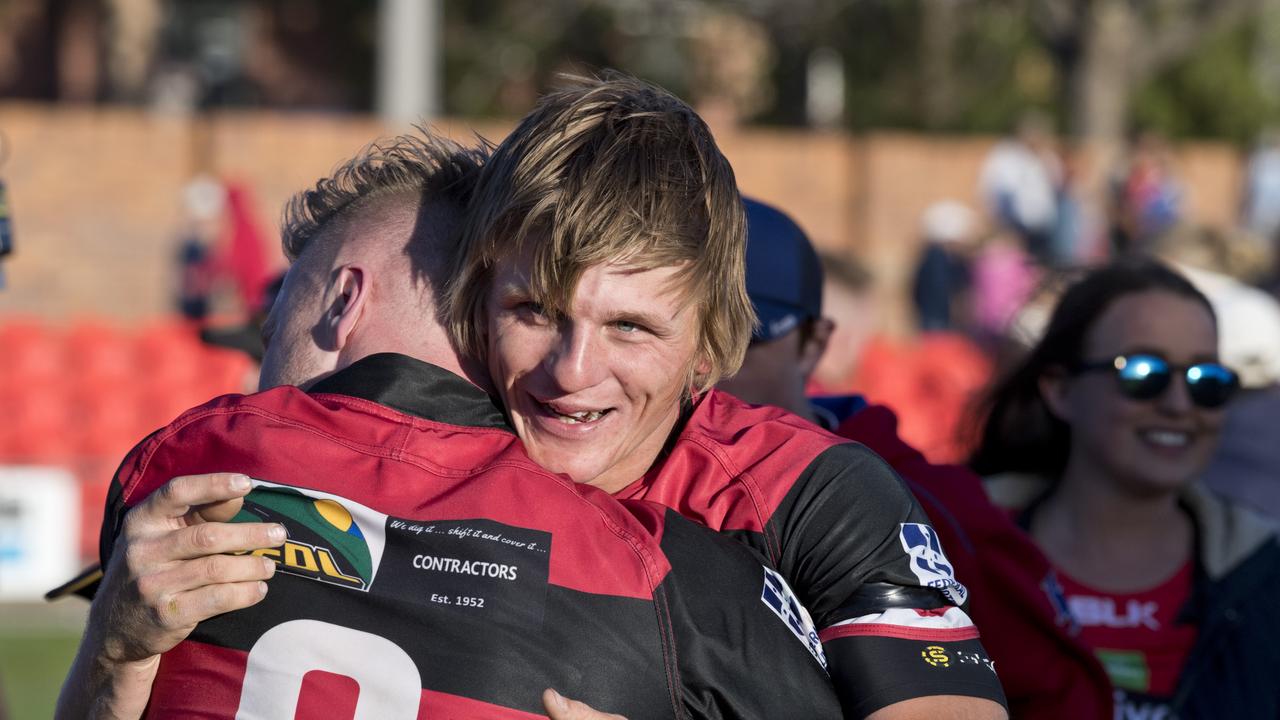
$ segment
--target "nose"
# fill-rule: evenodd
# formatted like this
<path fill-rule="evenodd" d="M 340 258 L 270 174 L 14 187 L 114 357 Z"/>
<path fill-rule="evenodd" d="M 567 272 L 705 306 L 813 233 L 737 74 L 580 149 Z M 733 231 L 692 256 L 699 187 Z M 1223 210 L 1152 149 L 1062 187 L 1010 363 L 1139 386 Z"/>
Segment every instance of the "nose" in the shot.
<path fill-rule="evenodd" d="M 1194 410 L 1195 406 L 1190 396 L 1189 390 L 1184 373 L 1175 373 L 1169 385 L 1158 399 L 1158 406 L 1162 412 L 1171 415 L 1184 415 Z"/>
<path fill-rule="evenodd" d="M 588 328 L 567 321 L 561 325 L 552 351 L 544 358 L 543 367 L 562 392 L 569 394 L 592 387 L 601 381 L 605 365 L 604 355 L 597 346 L 599 338 Z"/>

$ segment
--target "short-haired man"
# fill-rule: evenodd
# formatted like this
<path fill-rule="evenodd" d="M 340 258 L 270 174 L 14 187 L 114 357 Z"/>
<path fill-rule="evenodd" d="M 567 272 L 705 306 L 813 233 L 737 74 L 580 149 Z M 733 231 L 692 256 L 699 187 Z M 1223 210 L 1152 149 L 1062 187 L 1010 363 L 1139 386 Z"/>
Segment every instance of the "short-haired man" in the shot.
<path fill-rule="evenodd" d="M 750 545 L 793 587 L 817 624 L 799 631 L 821 639 L 842 707 L 848 717 L 1003 717 L 1003 697 L 994 671 L 962 606 L 967 598 L 920 507 L 885 463 L 860 445 L 846 443 L 781 410 L 749 407 L 709 387 L 738 368 L 749 341 L 752 313 L 743 283 L 744 218 L 732 171 L 703 122 L 689 107 L 663 91 L 627 77 L 610 76 L 600 80 L 575 80 L 547 96 L 496 149 L 484 169 L 463 232 L 464 249 L 450 308 L 450 323 L 460 347 L 487 362 L 496 389 L 530 455 L 541 465 L 622 497 L 658 501 Z"/>
<path fill-rule="evenodd" d="M 441 141 L 407 137 L 373 148 L 295 199 L 286 215 L 285 246 L 294 263 L 268 320 L 262 394 L 224 397 L 187 413 L 134 449 L 118 473 L 104 530 L 103 557 L 111 560 L 79 658 L 64 690 L 59 715 L 169 716 L 310 717 L 528 716 L 543 704 L 553 713 L 558 697 L 539 695 L 549 685 L 638 717 L 836 715 L 840 711 L 817 652 L 796 638 L 781 611 L 792 612 L 784 585 L 746 550 L 655 505 L 616 502 L 601 492 L 549 474 L 530 463 L 484 391 L 459 377 L 465 370 L 434 318 L 435 292 L 450 255 L 447 237 L 482 156 Z M 169 477 L 231 468 L 241 476 Z M 781 686 L 753 682 L 768 672 L 787 679 Z M 278 569 L 269 594 L 261 581 Z M 268 536 L 287 528 L 287 542 Z"/>

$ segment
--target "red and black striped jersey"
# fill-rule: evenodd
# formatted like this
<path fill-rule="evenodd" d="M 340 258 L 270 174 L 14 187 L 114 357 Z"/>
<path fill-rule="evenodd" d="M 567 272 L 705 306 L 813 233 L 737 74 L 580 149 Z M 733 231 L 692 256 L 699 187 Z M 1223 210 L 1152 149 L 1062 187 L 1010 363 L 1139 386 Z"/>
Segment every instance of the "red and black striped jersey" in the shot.
<path fill-rule="evenodd" d="M 787 582 L 814 619 L 846 717 L 861 717 L 894 702 L 931 695 L 965 695 L 1005 702 L 994 665 L 980 644 L 978 632 L 966 613 L 968 590 L 959 582 L 926 515 L 894 471 L 874 453 L 777 408 L 750 406 L 723 392 L 711 390 L 688 409 L 660 464 L 616 496 L 658 502 L 753 549 Z"/>
<path fill-rule="evenodd" d="M 280 567 L 261 604 L 202 622 L 188 639 L 163 656 L 148 711 L 150 717 L 541 718 L 540 693 L 547 687 L 631 718 L 712 717 L 840 717 L 817 635 L 796 635 L 804 615 L 781 578 L 753 550 L 646 501 L 622 501 L 541 469 L 526 457 L 500 411 L 476 387 L 438 368 L 398 355 L 374 355 L 320 382 L 308 393 L 284 387 L 250 396 L 225 396 L 186 413 L 135 448 L 117 473 L 104 525 L 102 555 L 107 560 L 125 511 L 175 475 L 237 471 L 256 479 L 238 519 L 280 522 L 290 531 L 284 547 L 262 551 Z"/>

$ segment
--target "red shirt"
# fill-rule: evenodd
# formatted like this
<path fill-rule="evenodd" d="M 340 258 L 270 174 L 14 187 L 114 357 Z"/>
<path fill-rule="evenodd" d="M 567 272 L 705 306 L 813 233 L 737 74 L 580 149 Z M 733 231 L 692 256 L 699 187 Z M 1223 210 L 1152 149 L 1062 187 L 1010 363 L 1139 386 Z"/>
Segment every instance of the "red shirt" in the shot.
<path fill-rule="evenodd" d="M 1190 596 L 1192 587 L 1192 565 L 1188 563 L 1170 578 L 1151 588 L 1137 592 L 1111 592 L 1091 587 L 1060 572 L 1060 577 L 1072 614 L 1081 627 L 1081 638 L 1093 649 L 1111 677 L 1113 685 L 1127 694 L 1145 696 L 1145 702 L 1171 700 L 1184 664 L 1196 639 L 1197 629 L 1194 625 L 1178 623 L 1178 615 Z"/>
<path fill-rule="evenodd" d="M 1113 691 L 1104 670 L 1080 638 L 1070 616 L 1051 564 L 1026 533 L 988 499 L 978 477 L 964 467 L 931 463 L 898 436 L 896 415 L 885 406 L 871 405 L 846 417 L 834 432 L 863 444 L 884 458 L 903 478 L 929 514 L 960 580 L 972 589 L 972 616 L 982 633 L 983 643 L 995 662 L 1008 699 L 1011 717 L 1062 720 L 1112 717 Z"/>

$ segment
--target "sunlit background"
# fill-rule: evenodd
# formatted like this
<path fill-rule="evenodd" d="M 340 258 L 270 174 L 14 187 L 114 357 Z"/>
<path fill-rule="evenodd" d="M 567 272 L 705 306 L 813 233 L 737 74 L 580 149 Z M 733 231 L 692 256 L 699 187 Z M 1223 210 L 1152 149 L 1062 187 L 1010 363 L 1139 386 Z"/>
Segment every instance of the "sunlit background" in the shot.
<path fill-rule="evenodd" d="M 83 621 L 83 601 L 42 604 L 42 593 L 94 559 L 106 482 L 128 447 L 191 405 L 254 386 L 252 323 L 284 263 L 276 237 L 281 204 L 371 140 L 423 120 L 461 140 L 501 137 L 558 75 L 617 68 L 662 85 L 693 104 L 712 126 L 746 193 L 778 205 L 796 218 L 829 261 L 827 311 L 840 324 L 835 344 L 818 372 L 815 390 L 858 390 L 899 410 L 904 436 L 939 461 L 963 460 L 962 412 L 998 362 L 999 338 L 1035 322 L 1035 311 L 1018 309 L 1057 273 L 1175 233 L 1205 269 L 1262 287 L 1274 286 L 1274 241 L 1280 213 L 1280 0 L 800 0 L 534 1 L 497 0 L 0 0 L 0 176 L 4 197 L 0 239 L 0 716 L 47 718 Z M 1044 246 L 1027 254 L 984 180 L 996 144 L 1016 135 L 1053 169 L 1053 209 Z M 938 326 L 921 304 L 920 267 L 931 246 L 975 263 L 966 301 Z M 995 282 L 1009 297 L 983 296 L 982 282 Z"/>

